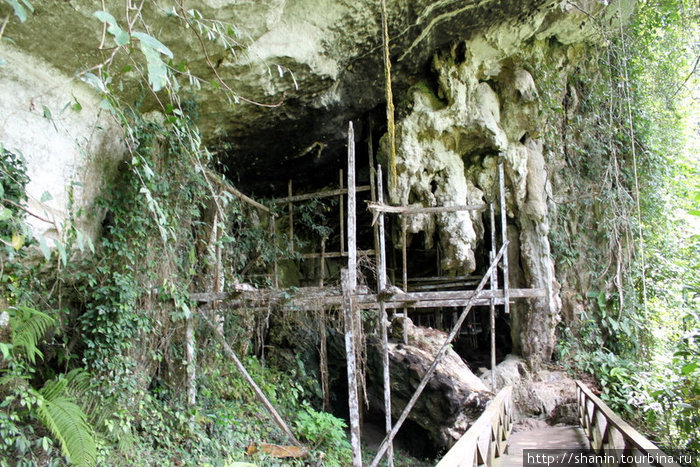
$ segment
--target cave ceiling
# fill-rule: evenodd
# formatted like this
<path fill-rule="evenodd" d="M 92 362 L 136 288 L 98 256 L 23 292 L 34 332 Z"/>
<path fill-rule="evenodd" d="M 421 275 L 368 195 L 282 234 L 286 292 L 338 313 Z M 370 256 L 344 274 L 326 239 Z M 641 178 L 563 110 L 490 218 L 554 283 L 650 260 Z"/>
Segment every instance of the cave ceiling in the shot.
<path fill-rule="evenodd" d="M 246 50 L 234 56 L 212 43 L 201 43 L 195 34 L 185 34 L 177 16 L 168 13 L 173 5 L 158 1 L 145 1 L 142 24 L 136 21 L 134 29 L 148 25 L 148 31 L 173 50 L 176 60 L 183 60 L 206 83 L 216 77 L 204 57 L 203 45 L 217 72 L 241 97 L 271 106 L 256 105 L 243 101 L 230 105 L 214 87 L 205 85 L 192 93 L 204 139 L 214 150 L 220 167 L 238 186 L 261 197 L 285 192 L 287 179 L 294 178 L 299 186 L 317 188 L 337 180 L 337 169 L 344 167 L 347 121 L 356 121 L 358 139 L 367 135 L 367 117 L 373 109 L 377 120 L 382 121 L 384 100 L 380 1 L 362 2 L 347 0 L 200 0 L 184 2 L 187 9 L 197 8 L 204 17 L 235 25 Z M 498 25 L 509 24 L 515 29 L 535 17 L 544 18 L 561 10 L 561 0 L 415 0 L 387 2 L 391 43 L 393 86 L 398 100 L 403 90 L 420 80 L 431 80 L 431 57 L 437 51 Z M 17 47 L 52 64 L 60 72 L 69 76 L 100 62 L 106 52 L 97 50 L 102 34 L 101 24 L 92 14 L 102 6 L 93 0 L 34 1 L 35 11 L 24 25 L 10 24 L 4 34 L 12 37 Z M 133 102 L 143 93 L 128 73 L 115 78 Z M 124 5 L 130 2 L 105 0 L 104 8 L 125 23 Z M 146 99 L 142 111 L 155 104 Z M 541 20 L 536 27 L 547 27 Z"/>

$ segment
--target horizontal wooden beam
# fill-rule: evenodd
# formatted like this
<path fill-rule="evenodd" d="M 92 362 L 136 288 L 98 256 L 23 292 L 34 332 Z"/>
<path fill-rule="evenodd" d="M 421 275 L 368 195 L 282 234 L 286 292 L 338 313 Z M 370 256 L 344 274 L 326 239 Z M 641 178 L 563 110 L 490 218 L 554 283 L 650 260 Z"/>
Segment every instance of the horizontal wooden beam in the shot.
<path fill-rule="evenodd" d="M 367 201 L 368 209 L 374 212 L 380 212 L 404 214 L 410 215 L 413 214 L 434 213 L 447 212 L 470 211 L 478 211 L 486 209 L 489 206 L 485 204 L 473 205 L 439 206 L 435 207 L 411 206 L 392 206 L 378 203 L 378 202 Z"/>
<path fill-rule="evenodd" d="M 349 252 L 345 252 L 326 252 L 322 255 L 321 253 L 303 253 L 302 256 L 305 259 L 315 258 L 319 258 L 323 256 L 325 258 L 332 258 L 347 257 Z M 375 254 L 375 250 L 372 249 L 368 250 L 358 250 L 356 254 L 361 255 L 371 256 Z"/>
<path fill-rule="evenodd" d="M 224 179 L 217 173 L 209 169 L 205 169 L 206 176 L 217 184 L 220 188 L 256 208 L 265 212 L 270 213 L 270 209 L 257 201 L 246 195 L 234 187 Z"/>
<path fill-rule="evenodd" d="M 310 193 L 295 195 L 282 198 L 273 199 L 273 203 L 280 204 L 302 201 L 314 199 L 330 197 L 347 194 L 348 192 L 347 188 L 340 188 L 338 189 L 321 191 Z M 359 192 L 370 191 L 370 186 L 368 185 L 356 186 L 355 192 Z"/>
<path fill-rule="evenodd" d="M 321 307 L 338 307 L 342 305 L 342 295 L 338 287 L 306 287 L 293 290 L 278 290 L 272 289 L 244 290 L 240 289 L 229 293 L 194 293 L 189 296 L 191 300 L 201 302 L 221 301 L 221 307 L 246 307 L 253 303 L 258 303 L 262 301 L 283 303 L 300 309 L 317 310 Z M 407 308 L 418 309 L 424 308 L 463 307 L 472 297 L 475 291 L 444 291 L 440 292 L 418 292 L 400 293 L 384 297 L 384 304 L 387 309 Z M 496 305 L 503 305 L 505 301 L 503 290 L 482 290 L 472 305 L 477 306 L 488 306 L 492 298 Z M 357 305 L 363 309 L 378 309 L 380 297 L 365 290 L 356 295 Z M 533 288 L 535 289 L 510 289 L 510 299 L 545 297 L 546 293 L 545 289 Z"/>

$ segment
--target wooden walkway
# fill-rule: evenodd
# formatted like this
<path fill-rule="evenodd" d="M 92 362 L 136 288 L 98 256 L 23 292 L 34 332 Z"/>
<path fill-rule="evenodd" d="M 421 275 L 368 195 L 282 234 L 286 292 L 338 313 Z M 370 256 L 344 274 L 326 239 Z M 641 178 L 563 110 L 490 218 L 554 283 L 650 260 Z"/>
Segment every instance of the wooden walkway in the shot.
<path fill-rule="evenodd" d="M 501 457 L 500 464 L 501 467 L 518 467 L 523 466 L 523 451 L 527 449 L 548 449 L 571 450 L 579 450 L 588 449 L 589 445 L 585 434 L 581 428 L 577 426 L 549 426 L 541 428 L 525 431 L 514 432 L 509 438 L 507 450 L 505 455 Z"/>
<path fill-rule="evenodd" d="M 606 467 L 652 467 L 680 467 L 675 458 L 666 454 L 618 416 L 582 382 L 577 381 L 577 403 L 580 426 L 537 426 L 533 427 L 521 426 L 521 430 L 511 434 L 511 421 L 513 417 L 512 388 L 507 387 L 500 391 L 487 407 L 483 414 L 438 463 L 438 467 L 473 467 L 490 466 L 507 467 L 522 466 L 553 467 L 599 465 Z M 528 452 L 535 449 L 541 452 Z"/>

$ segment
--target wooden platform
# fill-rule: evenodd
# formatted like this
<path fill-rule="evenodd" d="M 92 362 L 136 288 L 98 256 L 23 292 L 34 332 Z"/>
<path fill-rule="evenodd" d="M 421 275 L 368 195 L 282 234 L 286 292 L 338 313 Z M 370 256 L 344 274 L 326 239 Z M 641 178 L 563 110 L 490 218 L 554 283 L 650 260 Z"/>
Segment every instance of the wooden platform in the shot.
<path fill-rule="evenodd" d="M 589 445 L 585 434 L 581 428 L 577 426 L 551 426 L 527 431 L 515 432 L 510 436 L 507 449 L 507 454 L 500 459 L 499 467 L 519 467 L 524 465 L 523 460 L 523 451 L 527 449 L 546 449 L 569 450 L 577 450 L 588 449 Z"/>
<path fill-rule="evenodd" d="M 309 311 L 342 306 L 343 295 L 339 287 L 309 287 L 294 289 L 269 289 L 239 290 L 227 293 L 194 293 L 190 295 L 190 300 L 202 303 L 218 302 L 219 308 L 234 307 L 245 307 L 249 308 L 264 307 L 271 305 L 293 307 Z M 378 309 L 382 300 L 386 309 L 409 308 L 430 308 L 466 306 L 467 302 L 474 296 L 474 291 L 415 292 L 388 294 L 374 294 L 365 289 L 359 288 L 356 298 L 357 305 L 363 309 Z M 504 290 L 482 290 L 474 302 L 473 306 L 489 306 L 492 298 L 495 305 L 504 305 Z M 509 289 L 509 299 L 546 297 L 546 290 L 538 288 L 530 289 Z"/>

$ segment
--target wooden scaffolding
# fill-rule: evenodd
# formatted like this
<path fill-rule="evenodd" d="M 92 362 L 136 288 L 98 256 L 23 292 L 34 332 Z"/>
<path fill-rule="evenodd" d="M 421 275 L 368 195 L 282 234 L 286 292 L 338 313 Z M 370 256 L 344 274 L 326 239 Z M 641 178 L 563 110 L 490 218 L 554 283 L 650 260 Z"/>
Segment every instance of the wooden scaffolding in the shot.
<path fill-rule="evenodd" d="M 320 242 L 320 252 L 302 253 L 303 259 L 320 259 L 320 273 L 315 287 L 306 287 L 291 294 L 277 287 L 277 264 L 272 272 L 274 288 L 253 290 L 233 286 L 230 292 L 191 293 L 191 299 L 199 303 L 221 302 L 226 307 L 243 306 L 247 303 L 281 303 L 300 310 L 343 309 L 351 440 L 354 466 L 362 466 L 360 440 L 360 412 L 358 392 L 357 345 L 355 330 L 361 325 L 360 310 L 375 310 L 382 347 L 383 391 L 386 435 L 371 465 L 376 466 L 386 454 L 388 465 L 393 465 L 393 440 L 474 306 L 489 306 L 491 379 L 492 389 L 496 389 L 495 375 L 496 359 L 495 306 L 502 306 L 507 315 L 513 299 L 546 297 L 551 303 L 551 288 L 509 288 L 509 276 L 504 167 L 502 161 L 498 167 L 499 178 L 500 246 L 497 242 L 494 204 L 442 206 L 394 206 L 384 202 L 381 165 L 375 171 L 371 146 L 369 152 L 370 184 L 358 186 L 356 182 L 355 139 L 353 125 L 349 122 L 347 142 L 348 146 L 346 179 L 340 170 L 339 189 L 294 195 L 291 180 L 288 187 L 288 196 L 273 201 L 287 207 L 290 251 L 294 251 L 294 203 L 316 198 L 339 197 L 340 251 L 326 251 L 324 238 Z M 489 267 L 479 281 L 464 277 L 451 279 L 449 285 L 439 278 L 415 278 L 421 285 L 417 291 L 409 291 L 409 278 L 407 272 L 407 220 L 411 215 L 432 213 L 482 212 L 489 211 L 490 235 Z M 388 312 L 407 319 L 409 310 L 444 307 L 462 309 L 434 360 L 399 417 L 393 422 L 391 406 L 391 388 L 387 329 L 389 324 Z M 388 287 L 387 280 L 385 217 L 398 215 L 401 222 L 402 271 L 401 280 L 403 288 Z M 373 217 L 374 249 L 357 250 L 357 193 L 367 192 L 371 193 L 366 205 Z M 376 256 L 377 276 L 377 290 L 373 291 L 358 283 L 358 254 Z M 324 284 L 324 265 L 327 258 L 347 258 L 347 267 L 341 271 L 340 287 Z M 259 390 L 255 391 L 275 421 L 296 445 L 296 441 L 285 423 Z M 226 353 L 240 363 L 230 347 L 226 346 Z M 274 218 L 268 209 L 271 222 L 270 231 L 274 233 L 275 225 Z M 502 284 L 498 279 L 497 270 L 502 269 Z M 404 325 L 404 344 L 408 326 Z M 477 284 L 474 289 L 466 288 Z"/>

